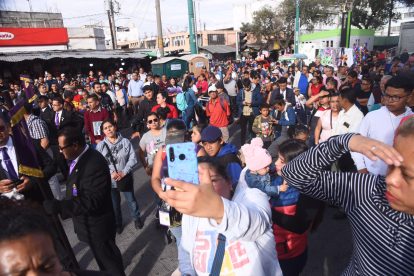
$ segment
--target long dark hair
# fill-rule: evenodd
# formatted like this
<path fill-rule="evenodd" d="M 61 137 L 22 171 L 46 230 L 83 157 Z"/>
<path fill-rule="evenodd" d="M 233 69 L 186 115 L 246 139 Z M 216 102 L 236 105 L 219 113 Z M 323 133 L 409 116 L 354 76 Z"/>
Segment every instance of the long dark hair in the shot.
<path fill-rule="evenodd" d="M 307 145 L 303 142 L 299 140 L 295 139 L 291 139 L 293 140 L 288 140 L 279 145 L 279 156 L 283 156 L 285 161 L 285 163 L 289 162 L 304 152 L 308 149 Z"/>
<path fill-rule="evenodd" d="M 182 90 L 184 91 L 188 91 L 189 88 L 191 88 L 191 84 L 193 81 L 192 77 L 191 76 L 187 76 L 184 80 Z"/>

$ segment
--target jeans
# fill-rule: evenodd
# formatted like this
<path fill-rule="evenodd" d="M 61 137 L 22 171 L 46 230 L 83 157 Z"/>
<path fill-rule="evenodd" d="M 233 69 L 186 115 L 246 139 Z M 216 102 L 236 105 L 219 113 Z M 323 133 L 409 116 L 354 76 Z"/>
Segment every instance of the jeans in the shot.
<path fill-rule="evenodd" d="M 241 145 L 244 145 L 246 141 L 246 133 L 247 131 L 248 139 L 249 140 L 254 137 L 255 137 L 255 135 L 252 129 L 252 127 L 255 117 L 254 115 L 247 116 L 243 115 L 241 115 L 239 120 L 241 131 L 240 138 L 241 136 Z"/>
<path fill-rule="evenodd" d="M 122 227 L 122 215 L 120 203 L 121 203 L 120 192 L 120 191 L 116 189 L 112 189 L 111 192 L 112 202 L 115 215 L 116 225 L 120 227 L 121 225 Z M 134 221 L 140 218 L 139 206 L 137 202 L 133 191 L 123 192 L 122 193 L 127 201 L 131 214 L 132 217 Z"/>
<path fill-rule="evenodd" d="M 176 242 L 177 248 L 178 250 L 181 240 L 182 234 L 182 230 L 181 226 L 176 226 L 178 227 L 170 227 L 169 229 L 172 234 L 173 234 L 176 239 Z"/>
<path fill-rule="evenodd" d="M 191 124 L 194 119 L 195 121 L 195 112 L 194 107 L 189 107 L 184 111 L 183 112 L 183 119 L 186 125 L 188 131 L 189 130 L 191 129 Z"/>
<path fill-rule="evenodd" d="M 231 115 L 234 116 L 232 117 L 237 116 L 237 96 L 229 96 L 230 103 Z"/>

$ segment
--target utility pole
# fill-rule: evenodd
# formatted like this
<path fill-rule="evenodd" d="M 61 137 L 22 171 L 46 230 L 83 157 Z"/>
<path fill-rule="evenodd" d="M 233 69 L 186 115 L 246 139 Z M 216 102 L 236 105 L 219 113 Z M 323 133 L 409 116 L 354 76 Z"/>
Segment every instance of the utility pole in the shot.
<path fill-rule="evenodd" d="M 296 55 L 299 51 L 299 39 L 300 21 L 299 15 L 300 13 L 300 0 L 295 0 L 296 11 L 295 24 L 294 44 L 294 52 Z"/>
<path fill-rule="evenodd" d="M 194 22 L 195 22 L 194 18 L 193 1 L 191 0 L 187 0 L 188 8 L 189 26 L 189 38 L 191 54 L 195 54 L 197 53 L 196 40 L 194 32 Z"/>
<path fill-rule="evenodd" d="M 156 15 L 157 21 L 157 32 L 158 36 L 157 41 L 158 39 L 158 47 L 160 54 L 160 58 L 164 57 L 164 48 L 163 41 L 162 28 L 161 15 L 160 4 L 160 0 L 155 0 Z"/>
<path fill-rule="evenodd" d="M 108 16 L 109 22 L 110 34 L 111 32 L 112 47 L 113 49 L 117 49 L 116 31 L 114 15 L 114 8 L 113 1 L 111 0 L 105 0 L 105 4 Z"/>
<path fill-rule="evenodd" d="M 32 7 L 31 0 L 26 0 L 28 1 L 30 13 L 34 12 L 33 11 Z"/>
<path fill-rule="evenodd" d="M 202 31 L 198 29 L 197 22 L 197 18 L 198 18 L 196 6 L 195 1 L 191 1 L 193 2 L 193 4 L 194 22 L 193 22 L 195 38 L 196 52 L 197 55 L 198 53 L 199 46 L 202 46 L 200 43 L 198 33 L 200 31 Z M 202 34 L 201 33 L 200 36 L 202 39 Z M 201 38 L 201 43 L 202 45 L 202 40 Z"/>

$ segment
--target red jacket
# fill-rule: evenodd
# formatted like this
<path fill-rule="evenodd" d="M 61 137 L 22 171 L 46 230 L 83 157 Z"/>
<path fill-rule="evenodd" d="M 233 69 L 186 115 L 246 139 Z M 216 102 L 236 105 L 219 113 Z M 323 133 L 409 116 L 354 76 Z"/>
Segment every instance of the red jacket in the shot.
<path fill-rule="evenodd" d="M 178 112 L 175 106 L 172 105 L 167 103 L 166 106 L 167 107 L 168 107 L 170 111 L 167 116 L 168 119 L 177 118 L 178 118 Z M 160 108 L 160 105 L 158 104 L 154 106 L 151 110 L 151 112 L 157 112 L 157 109 Z"/>
<path fill-rule="evenodd" d="M 208 103 L 206 107 L 206 115 L 211 118 L 210 119 L 210 125 L 218 127 L 225 127 L 229 125 L 228 117 L 231 114 L 228 102 L 219 97 L 215 99 L 214 103 L 212 99 Z"/>

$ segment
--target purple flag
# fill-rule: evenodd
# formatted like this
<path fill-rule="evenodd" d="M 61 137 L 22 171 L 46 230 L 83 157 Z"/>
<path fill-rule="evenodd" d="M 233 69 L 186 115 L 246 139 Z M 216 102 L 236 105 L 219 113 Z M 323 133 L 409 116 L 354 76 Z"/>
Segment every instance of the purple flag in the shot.
<path fill-rule="evenodd" d="M 30 104 L 31 103 L 37 98 L 37 95 L 35 93 L 34 87 L 32 83 L 29 75 L 20 75 L 21 86 L 23 91 L 25 92 L 26 98 Z"/>
<path fill-rule="evenodd" d="M 18 170 L 19 174 L 36 177 L 43 177 L 43 173 L 38 161 L 36 152 L 31 138 L 29 132 L 24 116 L 27 112 L 24 106 L 24 102 L 20 101 L 9 111 L 9 115 L 11 119 L 12 135 L 17 158 L 19 160 L 18 165 Z"/>

